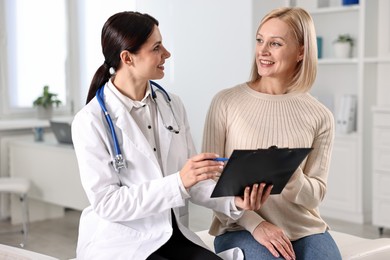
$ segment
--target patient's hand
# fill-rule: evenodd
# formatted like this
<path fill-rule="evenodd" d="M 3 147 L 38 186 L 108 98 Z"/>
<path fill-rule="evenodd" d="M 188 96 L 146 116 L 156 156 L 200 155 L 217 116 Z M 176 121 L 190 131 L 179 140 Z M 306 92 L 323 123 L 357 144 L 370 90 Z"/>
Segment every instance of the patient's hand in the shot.
<path fill-rule="evenodd" d="M 282 229 L 266 221 L 263 221 L 257 226 L 253 232 L 253 236 L 257 241 L 268 249 L 272 253 L 274 257 L 279 258 L 281 254 L 284 259 L 296 259 L 292 244 Z"/>
<path fill-rule="evenodd" d="M 258 184 L 254 184 L 252 188 L 248 187 L 245 188 L 244 195 L 243 197 L 237 196 L 235 198 L 235 205 L 239 208 L 245 210 L 259 210 L 261 207 L 265 202 L 269 196 L 271 192 L 273 186 L 267 186 L 267 188 L 265 183 L 261 183 L 260 185 Z"/>

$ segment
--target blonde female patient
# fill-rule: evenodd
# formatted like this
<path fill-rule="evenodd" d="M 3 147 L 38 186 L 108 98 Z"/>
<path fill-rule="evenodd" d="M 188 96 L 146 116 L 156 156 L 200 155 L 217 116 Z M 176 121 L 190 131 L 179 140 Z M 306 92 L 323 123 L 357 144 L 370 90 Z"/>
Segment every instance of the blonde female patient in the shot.
<path fill-rule="evenodd" d="M 235 222 L 230 221 L 229 217 L 217 211 L 209 232 L 215 236 L 215 248 L 217 253 L 233 247 L 241 248 L 246 259 L 263 259 L 336 260 L 341 258 L 338 248 L 328 231 L 329 227 L 320 215 L 319 206 L 327 192 L 327 181 L 334 134 L 334 120 L 331 112 L 309 93 L 315 80 L 317 69 L 317 51 L 315 27 L 309 14 L 301 8 L 280 8 L 272 11 L 262 19 L 255 36 L 255 59 L 250 80 L 234 87 L 223 90 L 215 96 L 209 109 L 204 131 L 203 150 L 214 152 L 228 158 L 234 149 L 248 149 L 267 148 L 271 146 L 294 148 L 314 148 L 295 172 L 280 195 L 271 195 L 267 201 L 258 211 L 247 211 Z"/>

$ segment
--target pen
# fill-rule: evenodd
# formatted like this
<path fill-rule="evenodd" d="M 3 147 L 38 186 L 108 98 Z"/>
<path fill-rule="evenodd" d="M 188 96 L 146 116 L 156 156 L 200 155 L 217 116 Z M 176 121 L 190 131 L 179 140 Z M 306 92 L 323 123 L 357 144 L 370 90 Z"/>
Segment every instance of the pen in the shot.
<path fill-rule="evenodd" d="M 219 158 L 215 158 L 214 161 L 224 162 L 229 160 L 229 158 L 217 157 Z"/>

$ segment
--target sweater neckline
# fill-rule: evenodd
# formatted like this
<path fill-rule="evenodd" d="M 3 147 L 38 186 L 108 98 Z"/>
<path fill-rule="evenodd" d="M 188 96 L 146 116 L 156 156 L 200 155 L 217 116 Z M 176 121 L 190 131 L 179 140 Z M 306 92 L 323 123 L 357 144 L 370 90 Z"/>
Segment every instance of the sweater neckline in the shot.
<path fill-rule="evenodd" d="M 292 92 L 284 94 L 280 94 L 276 95 L 259 92 L 254 90 L 250 87 L 248 83 L 244 83 L 242 86 L 243 89 L 249 94 L 257 98 L 260 98 L 265 100 L 282 101 L 290 99 L 294 97 L 296 97 L 304 95 L 306 93 Z"/>

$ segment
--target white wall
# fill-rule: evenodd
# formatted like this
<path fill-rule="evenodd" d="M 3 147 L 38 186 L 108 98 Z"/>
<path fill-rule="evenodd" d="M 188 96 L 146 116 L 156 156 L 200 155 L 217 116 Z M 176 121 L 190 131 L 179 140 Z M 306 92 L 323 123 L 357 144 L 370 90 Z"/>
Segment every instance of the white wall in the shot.
<path fill-rule="evenodd" d="M 252 24 L 252 1 L 220 0 L 209 1 L 205 0 L 190 1 L 174 0 L 138 0 L 136 4 L 137 11 L 150 14 L 159 20 L 163 42 L 172 55 L 165 65 L 166 72 L 165 78 L 159 82 L 169 91 L 179 95 L 182 99 L 186 107 L 195 143 L 200 152 L 204 121 L 212 97 L 220 90 L 248 80 L 253 56 L 254 28 Z"/>
<path fill-rule="evenodd" d="M 166 76 L 160 82 L 168 91 L 178 94 L 182 99 L 186 107 L 195 143 L 200 153 L 203 132 L 204 120 L 211 100 L 218 91 L 249 80 L 254 54 L 255 33 L 260 20 L 266 13 L 279 4 L 283 4 L 284 0 L 271 1 L 247 0 L 242 1 L 232 0 L 158 0 L 137 0 L 136 7 L 137 11 L 149 13 L 159 20 L 164 44 L 172 54 L 166 65 Z M 212 211 L 208 209 L 190 203 L 190 227 L 194 230 L 200 230 L 207 229 L 212 218 Z"/>

